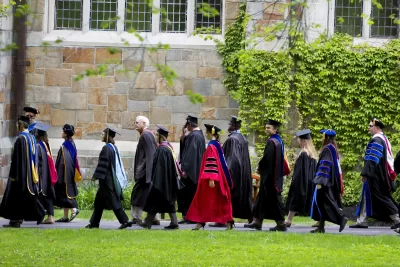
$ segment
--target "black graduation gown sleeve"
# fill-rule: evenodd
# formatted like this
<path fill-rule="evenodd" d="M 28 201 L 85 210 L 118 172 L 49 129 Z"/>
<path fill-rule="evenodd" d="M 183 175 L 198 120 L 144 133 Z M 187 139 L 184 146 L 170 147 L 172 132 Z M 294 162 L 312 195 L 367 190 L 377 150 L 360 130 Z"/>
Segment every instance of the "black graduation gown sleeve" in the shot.
<path fill-rule="evenodd" d="M 302 152 L 296 160 L 291 183 L 286 204 L 286 210 L 300 212 L 304 214 L 308 214 L 310 210 L 313 191 L 312 193 L 313 186 L 312 185 L 312 181 L 315 176 L 316 160 L 312 158 L 305 152 Z"/>
<path fill-rule="evenodd" d="M 202 158 L 205 151 L 205 139 L 202 130 L 195 130 L 188 135 L 185 142 L 185 146 L 181 160 L 181 167 L 183 172 L 185 172 L 195 185 L 197 183 L 200 170 Z"/>
<path fill-rule="evenodd" d="M 157 146 L 157 144 L 154 135 L 148 131 L 144 131 L 140 136 L 135 155 L 134 164 L 134 176 L 135 182 L 137 182 L 142 179 L 146 180 L 146 184 L 151 182 L 152 169 L 154 156 Z"/>

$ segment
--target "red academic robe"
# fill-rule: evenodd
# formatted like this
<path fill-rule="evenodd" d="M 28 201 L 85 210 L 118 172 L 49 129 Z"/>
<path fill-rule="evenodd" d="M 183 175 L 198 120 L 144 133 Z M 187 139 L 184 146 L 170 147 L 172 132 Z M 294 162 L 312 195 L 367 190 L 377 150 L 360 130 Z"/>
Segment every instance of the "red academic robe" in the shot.
<path fill-rule="evenodd" d="M 185 218 L 188 220 L 199 223 L 214 222 L 224 224 L 228 222 L 233 221 L 230 188 L 225 173 L 227 172 L 228 176 L 227 168 L 223 169 L 223 164 L 227 165 L 223 157 L 221 147 L 219 143 L 215 141 L 211 141 L 203 155 L 197 189 L 195 196 L 191 204 L 188 212 Z M 212 188 L 209 185 L 209 180 L 214 180 L 215 186 L 216 187 Z M 217 145 L 219 147 L 221 155 L 218 152 Z"/>

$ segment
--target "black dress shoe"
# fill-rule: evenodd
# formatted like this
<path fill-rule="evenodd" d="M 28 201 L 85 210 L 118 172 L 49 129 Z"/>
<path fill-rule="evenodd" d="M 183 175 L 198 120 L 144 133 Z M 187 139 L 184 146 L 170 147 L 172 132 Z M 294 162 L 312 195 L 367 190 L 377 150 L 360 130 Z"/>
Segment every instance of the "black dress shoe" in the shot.
<path fill-rule="evenodd" d="M 21 224 L 19 223 L 10 223 L 2 226 L 5 228 L 20 228 Z"/>
<path fill-rule="evenodd" d="M 323 228 L 316 228 L 318 229 L 311 230 L 310 233 L 325 233 L 325 229 Z"/>
<path fill-rule="evenodd" d="M 343 218 L 340 225 L 339 232 L 342 232 L 345 227 L 348 220 L 348 218 L 344 217 Z"/>
<path fill-rule="evenodd" d="M 121 224 L 121 226 L 117 229 L 124 229 L 128 227 L 131 227 L 132 226 L 132 222 L 129 221 L 123 224 Z"/>
<path fill-rule="evenodd" d="M 141 227 L 147 229 L 151 229 L 151 224 L 147 224 L 146 222 L 141 222 L 143 223 L 137 224 Z"/>
<path fill-rule="evenodd" d="M 393 225 L 392 224 L 391 229 L 395 230 L 393 229 L 397 229 L 400 228 L 400 223 L 397 224 Z"/>
<path fill-rule="evenodd" d="M 55 221 L 56 222 L 69 222 L 69 219 L 67 218 L 61 218 Z"/>
<path fill-rule="evenodd" d="M 172 230 L 179 229 L 179 225 L 178 224 L 174 225 L 176 224 L 171 224 L 169 225 L 164 227 L 165 230 Z"/>
<path fill-rule="evenodd" d="M 249 228 L 258 230 L 262 230 L 262 225 L 260 225 L 256 223 L 254 223 L 254 220 L 252 223 L 246 224 L 244 226 L 245 228 Z"/>
<path fill-rule="evenodd" d="M 89 222 L 89 224 L 85 226 L 85 228 L 89 229 L 93 229 L 98 228 L 100 227 L 98 226 L 91 225 Z"/>
<path fill-rule="evenodd" d="M 179 221 L 178 220 L 178 224 L 184 224 L 187 222 L 185 221 L 187 220 L 183 219 Z"/>
<path fill-rule="evenodd" d="M 224 228 L 228 226 L 225 224 L 218 223 L 215 223 L 207 225 L 210 227 L 219 227 Z"/>
<path fill-rule="evenodd" d="M 278 231 L 282 232 L 287 231 L 287 228 L 286 224 L 280 224 L 282 225 L 277 225 L 274 227 L 269 229 L 269 231 Z"/>
<path fill-rule="evenodd" d="M 365 229 L 369 227 L 367 225 L 353 224 L 355 225 L 350 225 L 349 228 L 361 228 Z"/>

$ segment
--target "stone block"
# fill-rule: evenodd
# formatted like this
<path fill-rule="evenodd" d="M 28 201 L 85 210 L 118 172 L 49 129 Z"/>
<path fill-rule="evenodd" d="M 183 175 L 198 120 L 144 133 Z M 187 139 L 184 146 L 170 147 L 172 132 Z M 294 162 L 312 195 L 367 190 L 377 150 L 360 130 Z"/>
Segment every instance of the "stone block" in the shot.
<path fill-rule="evenodd" d="M 122 128 L 127 129 L 135 129 L 135 127 L 136 117 L 140 115 L 148 117 L 148 112 L 132 112 L 126 111 L 128 112 L 122 112 Z"/>
<path fill-rule="evenodd" d="M 134 86 L 135 89 L 152 89 L 156 88 L 156 73 L 152 72 L 139 72 L 136 79 Z"/>
<path fill-rule="evenodd" d="M 94 122 L 101 123 L 105 123 L 107 120 L 107 106 L 95 106 L 93 107 L 94 117 Z"/>
<path fill-rule="evenodd" d="M 44 14 L 44 12 L 45 0 L 31 0 L 30 5 L 30 11 L 35 14 Z"/>
<path fill-rule="evenodd" d="M 130 89 L 129 92 L 129 100 L 144 101 L 151 101 L 155 99 L 155 90 L 153 89 Z"/>
<path fill-rule="evenodd" d="M 203 107 L 216 108 L 226 108 L 228 105 L 228 98 L 225 96 L 205 96 L 205 102 L 203 103 Z"/>
<path fill-rule="evenodd" d="M 172 85 L 168 85 L 167 80 L 163 78 L 157 78 L 156 89 L 156 94 L 159 95 L 183 95 L 184 91 L 184 84 L 182 80 L 180 79 L 176 79 L 173 83 Z"/>
<path fill-rule="evenodd" d="M 286 3 L 277 3 L 273 2 L 275 3 L 264 3 L 263 12 L 263 19 L 266 20 L 283 20 L 284 18 L 284 11 L 287 5 Z"/>
<path fill-rule="evenodd" d="M 216 119 L 216 109 L 214 108 L 202 108 L 201 118 L 204 119 L 212 120 Z"/>
<path fill-rule="evenodd" d="M 185 124 L 186 118 L 187 118 L 187 114 L 185 113 L 172 113 L 171 116 L 171 123 L 174 124 L 182 125 Z"/>
<path fill-rule="evenodd" d="M 28 58 L 25 60 L 30 62 L 30 65 L 26 67 L 26 73 L 33 73 L 35 70 L 35 58 Z"/>
<path fill-rule="evenodd" d="M 128 94 L 130 85 L 130 83 L 124 83 L 116 82 L 115 84 L 114 82 L 115 92 L 117 94 Z"/>
<path fill-rule="evenodd" d="M 48 48 L 46 47 L 27 47 L 27 57 L 32 58 L 42 57 L 47 55 Z"/>
<path fill-rule="evenodd" d="M 71 92 L 73 93 L 66 92 L 62 92 L 61 95 L 61 100 L 62 98 L 61 104 L 61 108 L 66 110 L 70 109 L 74 109 L 78 110 L 83 109 L 87 109 L 87 94 L 85 93 L 77 93 Z"/>
<path fill-rule="evenodd" d="M 46 69 L 45 72 L 45 85 L 48 86 L 56 86 L 71 87 L 71 70 L 65 69 Z"/>
<path fill-rule="evenodd" d="M 92 77 L 89 77 L 88 79 L 88 83 L 89 87 L 104 88 L 113 88 L 114 86 L 114 77 L 104 76 L 96 76 Z"/>
<path fill-rule="evenodd" d="M 109 95 L 108 98 L 108 110 L 111 111 L 126 111 L 127 109 L 127 96 L 125 95 Z"/>
<path fill-rule="evenodd" d="M 96 48 L 96 64 L 120 64 L 122 59 L 122 52 L 121 50 L 114 52 L 116 53 L 111 54 L 109 49 L 107 48 Z"/>
<path fill-rule="evenodd" d="M 196 62 L 200 60 L 200 51 L 198 50 L 183 50 L 182 53 L 182 61 L 196 61 Z"/>
<path fill-rule="evenodd" d="M 27 16 L 27 20 L 28 24 L 27 26 L 27 30 L 31 32 L 42 32 L 43 30 L 43 20 L 44 16 L 43 15 L 35 14 L 31 14 Z"/>
<path fill-rule="evenodd" d="M 125 69 L 130 71 L 134 71 L 138 72 L 139 71 L 143 71 L 144 69 L 144 61 L 130 60 L 124 60 L 122 64 Z"/>
<path fill-rule="evenodd" d="M 88 92 L 89 90 L 89 78 L 87 77 L 85 77 L 78 81 L 74 81 L 74 79 L 78 76 L 74 76 L 72 79 L 72 91 L 75 92 Z"/>
<path fill-rule="evenodd" d="M 51 125 L 55 127 L 58 126 L 62 127 L 65 124 L 69 124 L 76 125 L 76 111 L 66 110 L 52 110 L 52 112 Z"/>
<path fill-rule="evenodd" d="M 66 63 L 89 63 L 93 64 L 94 63 L 94 59 L 95 53 L 94 48 L 63 48 L 63 62 Z"/>
<path fill-rule="evenodd" d="M 218 109 L 216 109 L 216 119 L 221 120 L 230 120 L 231 116 L 230 118 L 231 115 L 236 116 L 238 115 L 238 109 L 222 108 Z"/>
<path fill-rule="evenodd" d="M 44 76 L 43 74 L 27 73 L 26 76 L 26 84 L 28 85 L 32 85 L 43 86 L 44 84 Z"/>
<path fill-rule="evenodd" d="M 228 108 L 239 108 L 239 103 L 235 100 L 231 98 L 228 96 Z"/>
<path fill-rule="evenodd" d="M 72 68 L 72 75 L 75 75 L 84 74 L 87 69 L 94 70 L 92 69 L 96 69 L 97 65 L 93 64 L 83 63 L 78 63 L 76 64 L 71 64 Z"/>
<path fill-rule="evenodd" d="M 118 128 L 118 132 L 122 135 L 118 135 L 117 138 L 117 147 L 118 145 L 118 141 L 137 141 L 138 139 L 138 133 L 136 130 L 128 129 L 124 129 Z M 125 166 L 127 165 L 123 166 L 126 168 L 130 168 L 131 166 L 132 165 Z M 133 154 L 133 151 L 132 152 Z"/>
<path fill-rule="evenodd" d="M 201 105 L 199 104 L 194 104 L 190 102 L 190 98 L 187 96 L 171 96 L 171 102 L 172 112 L 183 112 L 200 113 L 200 109 Z"/>
<path fill-rule="evenodd" d="M 136 72 L 128 70 L 117 69 L 115 72 L 115 81 L 118 82 L 131 82 L 135 81 L 137 74 Z"/>
<path fill-rule="evenodd" d="M 248 2 L 246 6 L 247 11 L 246 9 L 247 14 L 251 15 L 253 20 L 257 20 L 262 19 L 263 15 L 263 11 L 262 13 L 264 7 L 264 3 L 262 2 Z"/>
<path fill-rule="evenodd" d="M 165 65 L 166 57 L 166 51 L 160 49 L 155 52 L 152 52 L 148 50 L 145 51 L 144 58 L 144 62 L 145 66 L 152 66 L 156 64 L 163 65 Z"/>
<path fill-rule="evenodd" d="M 42 121 L 43 120 L 51 120 L 51 105 L 49 104 L 40 104 L 36 105 L 36 107 L 39 111 L 40 113 L 38 119 L 38 120 Z"/>
<path fill-rule="evenodd" d="M 4 92 L 0 91 L 0 102 L 4 102 Z"/>
<path fill-rule="evenodd" d="M 198 64 L 199 63 L 195 62 L 175 61 L 173 62 L 169 62 L 168 65 L 174 70 L 178 77 L 179 78 L 188 78 L 188 79 L 192 78 L 196 78 L 198 73 Z"/>
<path fill-rule="evenodd" d="M 171 114 L 168 108 L 158 107 L 152 107 L 150 110 L 150 122 L 154 124 L 170 124 L 171 122 Z"/>
<path fill-rule="evenodd" d="M 93 122 L 94 118 L 94 114 L 93 110 L 81 110 L 77 111 L 77 121 L 80 122 Z"/>
<path fill-rule="evenodd" d="M 141 61 L 144 59 L 144 55 L 145 49 L 143 48 L 126 48 L 128 49 L 123 49 L 122 54 L 122 59 L 123 61 L 128 60 L 132 60 Z"/>
<path fill-rule="evenodd" d="M 228 91 L 226 87 L 221 83 L 212 83 L 211 86 L 212 95 L 215 96 L 223 96 L 227 95 Z"/>
<path fill-rule="evenodd" d="M 104 123 L 100 123 L 94 122 L 96 123 L 91 123 L 85 124 L 82 133 L 82 137 L 85 139 L 100 139 L 100 138 L 102 131 L 108 126 Z"/>
<path fill-rule="evenodd" d="M 62 67 L 64 69 L 72 69 L 73 65 L 72 63 L 66 63 L 64 64 L 63 62 Z"/>
<path fill-rule="evenodd" d="M 63 63 L 62 61 L 62 57 L 56 57 L 42 56 L 44 57 L 40 57 L 36 58 L 35 62 L 35 66 L 37 69 L 40 68 L 54 68 L 52 69 L 62 68 Z"/>
<path fill-rule="evenodd" d="M 99 158 L 97 157 L 86 157 L 86 167 L 89 168 L 96 168 L 98 163 Z"/>
<path fill-rule="evenodd" d="M 91 88 L 89 89 L 88 98 L 88 104 L 101 105 L 106 105 L 107 103 L 107 89 L 99 88 Z"/>
<path fill-rule="evenodd" d="M 221 68 L 211 67 L 200 67 L 199 70 L 199 77 L 202 78 L 221 78 L 222 74 L 222 70 Z"/>
<path fill-rule="evenodd" d="M 200 54 L 200 66 L 209 67 L 213 66 L 220 67 L 221 67 L 222 59 L 220 55 L 218 54 L 216 50 L 209 50 L 205 51 L 202 51 Z"/>
<path fill-rule="evenodd" d="M 128 100 L 128 111 L 137 111 L 141 112 L 148 111 L 150 110 L 149 103 L 149 101 L 140 101 Z"/>
<path fill-rule="evenodd" d="M 112 112 L 107 112 L 107 122 L 110 123 L 115 123 L 120 124 L 121 122 L 121 116 L 119 111 L 110 111 Z"/>
<path fill-rule="evenodd" d="M 38 74 L 44 74 L 45 73 L 45 69 L 43 68 L 37 68 L 36 70 L 35 68 L 35 73 Z"/>
<path fill-rule="evenodd" d="M 35 86 L 33 89 L 33 94 L 34 102 L 39 103 L 53 104 L 60 103 L 61 98 L 61 89 L 58 87 L 43 87 Z"/>
<path fill-rule="evenodd" d="M 166 55 L 166 61 L 181 61 L 182 59 L 182 50 L 180 49 L 169 49 L 171 50 L 167 50 Z"/>
<path fill-rule="evenodd" d="M 226 2 L 225 15 L 225 19 L 228 20 L 235 20 L 239 14 L 240 12 L 240 3 L 238 2 Z"/>
<path fill-rule="evenodd" d="M 192 82 L 192 89 L 194 93 L 198 93 L 204 96 L 210 96 L 212 92 L 211 88 L 212 80 L 208 79 L 193 79 Z"/>

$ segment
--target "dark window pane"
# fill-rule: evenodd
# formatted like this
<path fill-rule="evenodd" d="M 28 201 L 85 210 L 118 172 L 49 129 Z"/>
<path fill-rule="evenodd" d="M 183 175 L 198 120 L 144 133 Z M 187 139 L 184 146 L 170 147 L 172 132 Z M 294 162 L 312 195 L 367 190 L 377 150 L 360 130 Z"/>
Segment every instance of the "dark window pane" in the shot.
<path fill-rule="evenodd" d="M 335 31 L 337 32 L 344 33 L 348 34 L 352 36 L 361 36 L 362 32 L 362 19 L 361 15 L 363 10 L 362 7 L 362 0 L 336 0 L 335 5 Z"/>
<path fill-rule="evenodd" d="M 82 20 L 82 0 L 56 0 L 56 8 L 55 17 L 56 25 L 56 29 L 64 29 L 77 30 L 81 30 Z"/>
<path fill-rule="evenodd" d="M 377 8 L 373 3 L 372 6 L 372 18 L 374 23 L 371 27 L 371 37 L 381 38 L 394 37 L 398 37 L 398 25 L 394 23 L 392 17 L 399 18 L 399 4 L 398 0 L 376 0 L 382 7 L 381 9 Z"/>
<path fill-rule="evenodd" d="M 222 0 L 197 0 L 196 3 L 196 17 L 195 28 L 214 28 L 213 32 L 215 33 L 215 29 L 221 29 L 222 6 Z"/>

